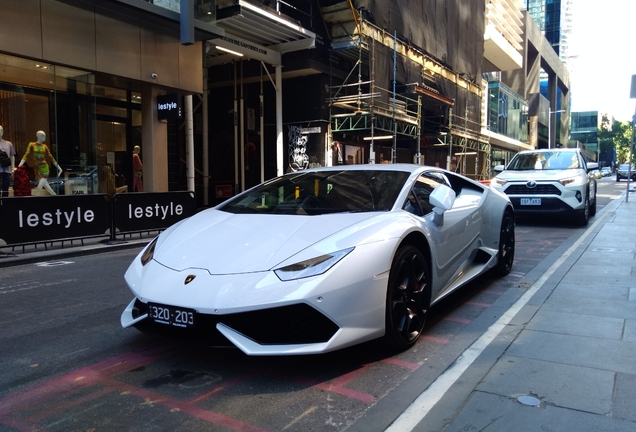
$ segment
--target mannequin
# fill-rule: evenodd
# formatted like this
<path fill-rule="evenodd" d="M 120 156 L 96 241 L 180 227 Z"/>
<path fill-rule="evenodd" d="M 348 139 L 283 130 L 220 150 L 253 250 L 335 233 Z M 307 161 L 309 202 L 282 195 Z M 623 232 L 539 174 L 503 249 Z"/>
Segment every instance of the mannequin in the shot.
<path fill-rule="evenodd" d="M 134 146 L 133 153 L 133 170 L 134 174 L 133 187 L 133 192 L 143 192 L 143 185 L 142 181 L 143 173 L 143 165 L 139 156 L 140 148 L 139 146 Z"/>
<path fill-rule="evenodd" d="M 56 195 L 48 183 L 49 171 L 49 160 L 57 169 L 57 175 L 59 176 L 63 170 L 57 163 L 50 151 L 48 147 L 44 142 L 46 138 L 46 134 L 42 131 L 36 132 L 37 141 L 29 143 L 26 151 L 18 167 L 20 167 L 30 158 L 32 158 L 32 163 L 36 178 L 39 179 L 35 195 L 39 195 L 44 187 L 51 195 Z"/>
<path fill-rule="evenodd" d="M 11 176 L 15 168 L 15 150 L 11 142 L 4 140 L 3 137 L 4 131 L 2 126 L 0 126 L 0 150 L 4 151 L 10 159 L 10 166 L 4 167 L 0 166 L 0 197 L 9 197 L 9 185 L 11 180 Z"/>

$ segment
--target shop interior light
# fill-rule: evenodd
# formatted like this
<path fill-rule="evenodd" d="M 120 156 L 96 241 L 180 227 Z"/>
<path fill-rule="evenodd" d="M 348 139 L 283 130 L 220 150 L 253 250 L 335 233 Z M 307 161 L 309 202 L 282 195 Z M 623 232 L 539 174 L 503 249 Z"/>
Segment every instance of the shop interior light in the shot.
<path fill-rule="evenodd" d="M 456 155 L 454 156 L 467 155 L 475 155 L 478 153 L 476 152 L 459 152 L 454 154 Z"/>
<path fill-rule="evenodd" d="M 393 139 L 393 136 L 391 135 L 383 135 L 379 136 L 375 136 L 371 137 L 371 136 L 365 137 L 362 139 L 366 141 L 375 140 L 384 140 Z"/>
<path fill-rule="evenodd" d="M 226 48 L 219 46 L 215 46 L 216 49 L 221 51 L 225 52 L 241 57 L 243 56 L 243 54 Z"/>

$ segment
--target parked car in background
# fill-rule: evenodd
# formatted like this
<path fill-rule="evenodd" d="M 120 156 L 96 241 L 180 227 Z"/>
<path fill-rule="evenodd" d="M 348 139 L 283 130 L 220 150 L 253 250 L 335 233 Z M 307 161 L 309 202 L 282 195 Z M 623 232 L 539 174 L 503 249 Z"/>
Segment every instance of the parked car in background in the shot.
<path fill-rule="evenodd" d="M 612 176 L 611 168 L 609 167 L 604 167 L 600 170 L 602 177 Z"/>
<path fill-rule="evenodd" d="M 616 171 L 616 181 L 618 182 L 622 180 L 627 180 L 630 175 L 630 168 L 629 164 L 620 164 Z M 636 172 L 633 166 L 631 168 L 631 180 L 634 181 L 636 180 Z"/>
<path fill-rule="evenodd" d="M 574 216 L 576 221 L 582 225 L 587 225 L 590 216 L 596 215 L 596 179 L 592 173 L 599 165 L 594 162 L 587 162 L 578 148 L 561 148 L 559 149 L 543 149 L 523 151 L 516 154 L 507 166 L 499 165 L 493 169 L 499 173 L 491 182 L 491 187 L 508 195 L 518 215 L 557 215 Z"/>
<path fill-rule="evenodd" d="M 596 179 L 598 179 L 602 178 L 602 174 L 600 170 L 596 169 L 597 170 L 593 170 L 592 173 Z"/>

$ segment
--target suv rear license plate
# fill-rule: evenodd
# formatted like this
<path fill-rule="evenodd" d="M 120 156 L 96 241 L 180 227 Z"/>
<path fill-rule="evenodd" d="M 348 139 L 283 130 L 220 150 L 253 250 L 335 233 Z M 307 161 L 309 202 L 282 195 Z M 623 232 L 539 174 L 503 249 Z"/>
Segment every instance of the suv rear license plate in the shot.
<path fill-rule="evenodd" d="M 178 327 L 185 328 L 191 328 L 195 327 L 195 310 L 191 309 L 164 305 L 151 303 L 148 303 L 148 315 L 156 323 Z"/>
<path fill-rule="evenodd" d="M 541 204 L 541 198 L 521 198 L 520 203 L 522 205 L 531 205 L 540 206 Z"/>

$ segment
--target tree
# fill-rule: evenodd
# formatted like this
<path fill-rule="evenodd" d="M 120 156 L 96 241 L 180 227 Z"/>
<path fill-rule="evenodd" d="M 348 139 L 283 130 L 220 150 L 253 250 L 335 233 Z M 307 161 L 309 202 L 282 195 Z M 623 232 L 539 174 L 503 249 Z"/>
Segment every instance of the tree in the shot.
<path fill-rule="evenodd" d="M 632 131 L 630 122 L 622 122 L 614 119 L 611 123 L 606 114 L 602 115 L 598 133 L 599 151 L 601 154 L 606 153 L 613 153 L 615 148 L 616 154 L 616 164 L 627 162 L 629 155 L 629 149 L 631 142 Z M 633 159 L 636 155 L 632 155 Z"/>

